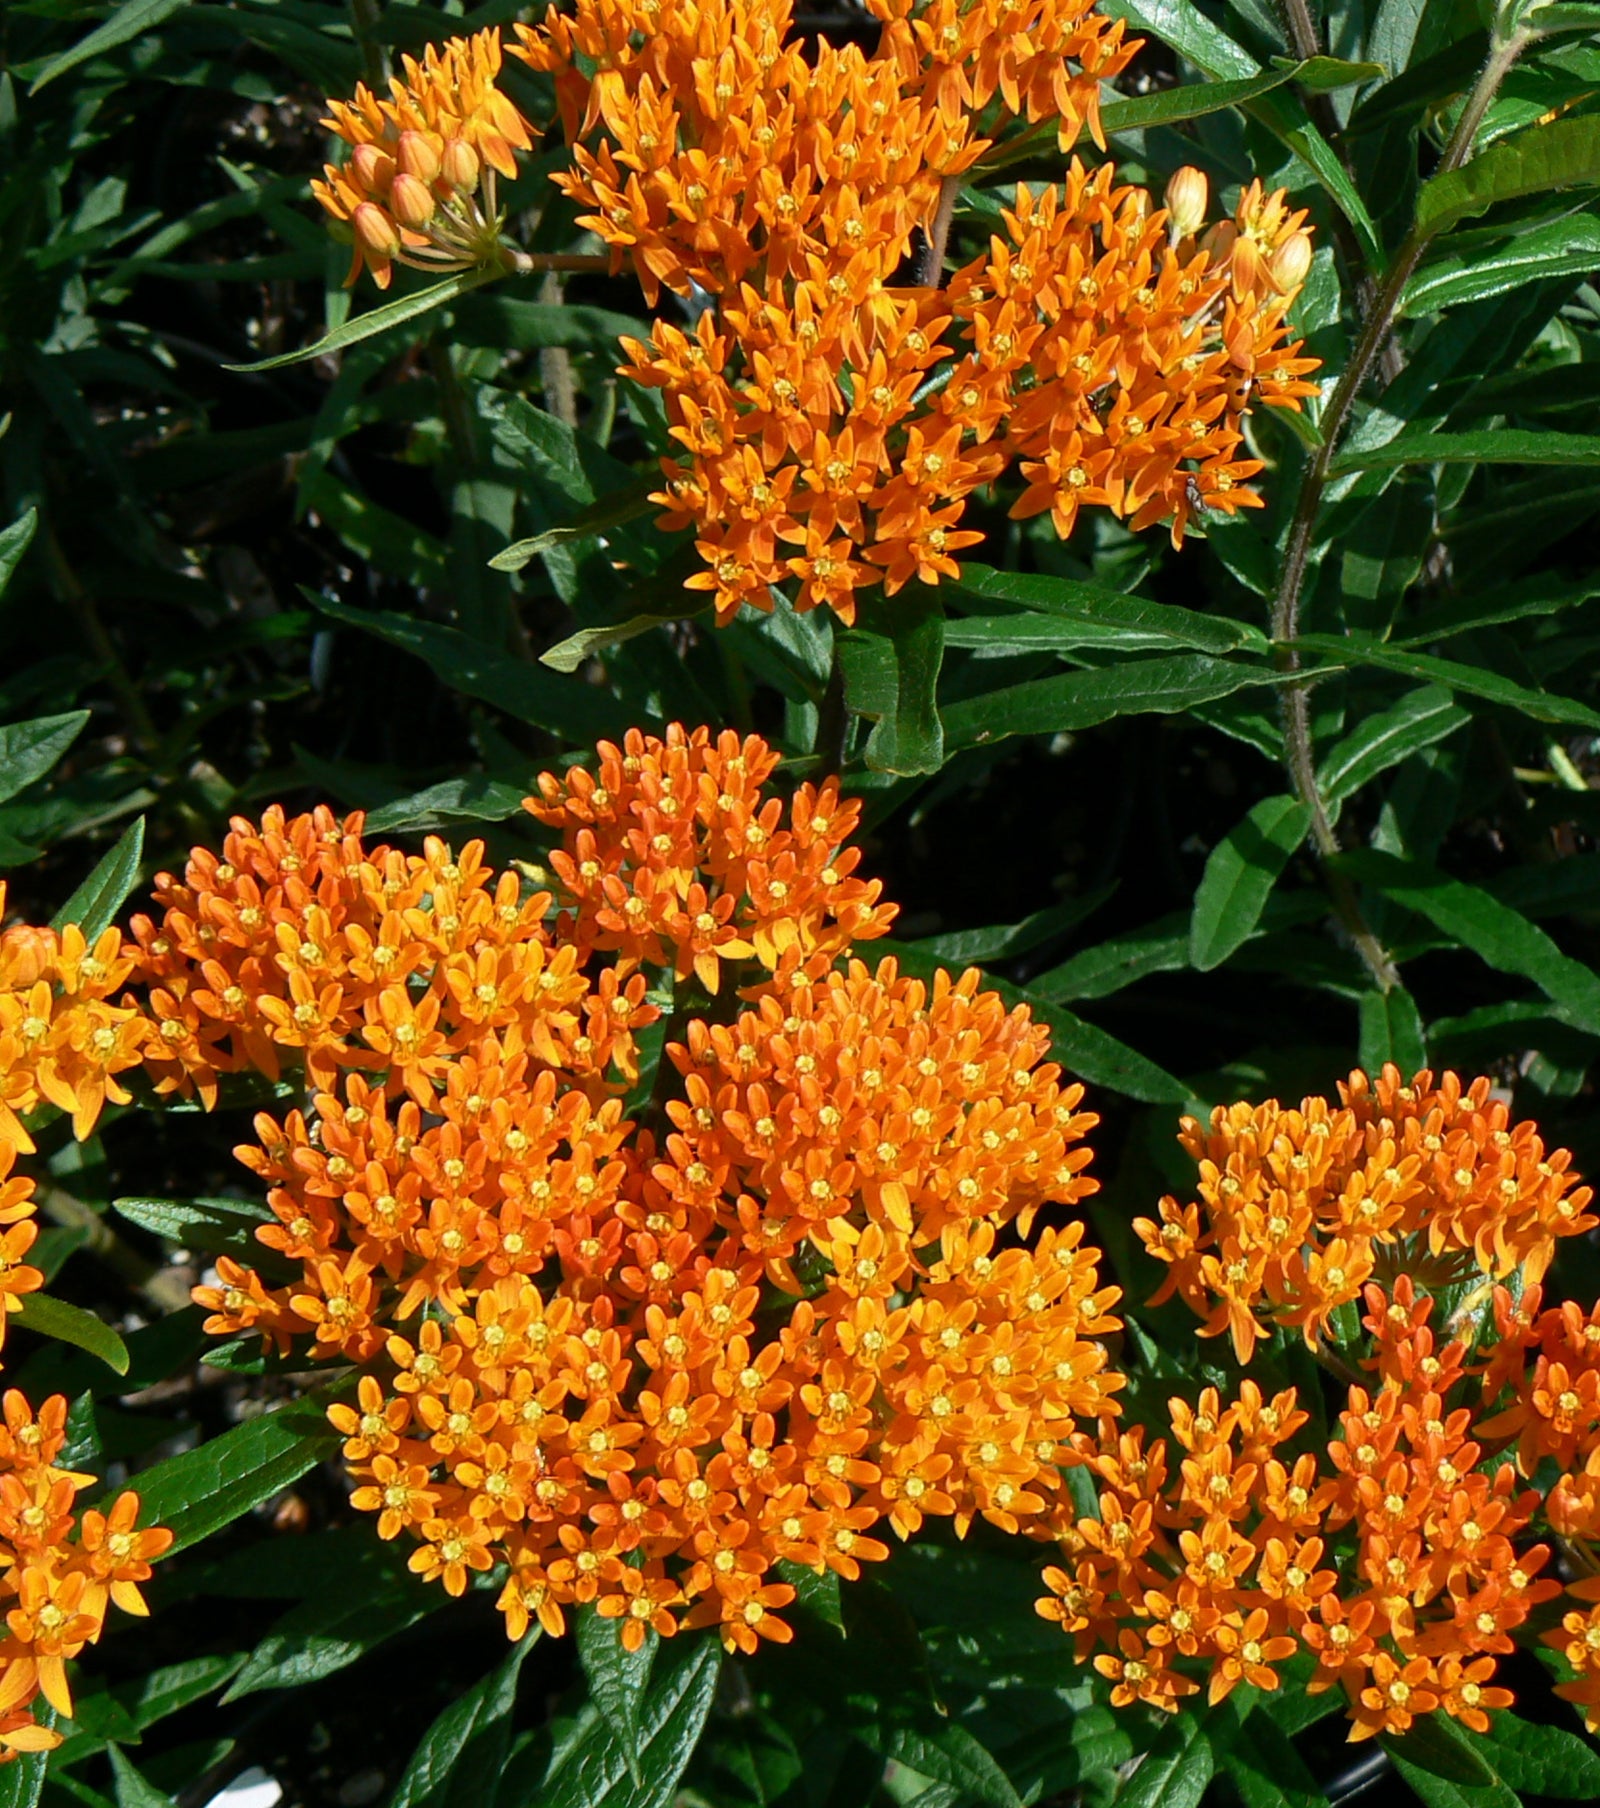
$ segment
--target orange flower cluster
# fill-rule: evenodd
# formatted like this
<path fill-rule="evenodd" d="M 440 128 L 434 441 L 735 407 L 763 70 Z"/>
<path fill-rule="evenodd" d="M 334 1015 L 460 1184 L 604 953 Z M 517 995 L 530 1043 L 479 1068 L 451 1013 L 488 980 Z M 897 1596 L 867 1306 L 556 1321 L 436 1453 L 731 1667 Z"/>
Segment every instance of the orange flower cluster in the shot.
<path fill-rule="evenodd" d="M 554 179 L 585 209 L 582 222 L 633 264 L 651 300 L 660 286 L 717 297 L 691 333 L 658 320 L 649 343 L 625 339 L 627 376 L 664 390 L 679 459 L 665 461 L 664 526 L 693 528 L 706 568 L 688 583 L 710 592 L 720 621 L 747 604 L 770 609 L 772 585 L 796 578 L 800 610 L 826 605 L 851 622 L 857 589 L 958 576 L 954 554 L 982 537 L 959 526 L 966 498 L 1019 461 L 1027 487 L 1013 514 L 1049 512 L 1064 535 L 1083 505 L 1105 506 L 1138 527 L 1170 519 L 1175 543 L 1196 507 L 1230 511 L 1258 499 L 1240 486 L 1260 465 L 1238 456 L 1249 397 L 1296 407 L 1312 362 L 1286 348 L 1285 314 L 1310 265 L 1303 218 L 1252 183 L 1230 222 L 1198 249 L 1205 180 L 1188 170 L 1182 222 L 1152 208 L 1147 194 L 1073 161 L 1063 195 L 1019 188 L 1002 237 L 942 288 L 937 269 L 898 287 L 902 264 L 931 233 L 938 258 L 959 179 L 988 147 L 974 121 L 998 95 L 1008 115 L 1056 119 L 1064 149 L 1085 125 L 1099 139 L 1097 89 L 1138 47 L 1082 0 L 941 0 L 913 15 L 909 2 L 876 8 L 886 22 L 876 49 L 791 44 L 788 0 L 756 0 L 709 15 L 690 0 L 580 0 L 577 11 L 520 31 L 524 60 L 554 75 L 575 168 Z"/>
<path fill-rule="evenodd" d="M 105 1102 L 127 1103 L 130 1097 L 115 1077 L 142 1064 L 150 1029 L 137 1008 L 109 1002 L 134 970 L 134 956 L 116 929 L 107 928 L 90 948 L 77 925 L 56 929 L 17 924 L 0 932 L 0 1140 L 9 1145 L 2 1179 L 14 1152 L 30 1152 L 35 1146 L 19 1119 L 46 1102 L 70 1114 L 79 1141 L 89 1135 Z M 0 915 L 5 909 L 5 884 L 0 881 Z M 13 1222 L 0 1211 L 0 1222 Z"/>
<path fill-rule="evenodd" d="M 365 264 L 381 289 L 390 286 L 394 261 L 437 273 L 480 266 L 498 255 L 503 215 L 497 200 L 496 175 L 516 176 L 515 152 L 532 148 L 531 126 L 496 85 L 503 54 L 497 28 L 428 48 L 422 63 L 403 56 L 403 78 L 391 78 L 388 101 L 359 84 L 352 102 L 328 101 L 330 117 L 320 122 L 352 148 L 345 163 L 324 165 L 324 180 L 312 181 L 312 193 L 334 219 L 347 225 L 355 247 L 346 286 L 353 285 Z"/>
<path fill-rule="evenodd" d="M 1550 1547 L 1517 1545 L 1541 1503 L 1536 1491 L 1518 1491 L 1512 1468 L 1485 1466 L 1487 1424 L 1448 1398 L 1463 1381 L 1466 1347 L 1458 1338 L 1438 1349 L 1428 1320 L 1432 1304 L 1402 1276 L 1391 1297 L 1375 1284 L 1364 1289 L 1377 1385 L 1349 1387 L 1340 1436 L 1327 1445 L 1331 1472 L 1295 1437 L 1309 1421 L 1292 1388 L 1268 1401 L 1249 1378 L 1226 1409 L 1210 1387 L 1193 1408 L 1179 1398 L 1170 1403 L 1173 1437 L 1183 1452 L 1170 1475 L 1166 1442 L 1128 1434 L 1091 1463 L 1102 1483 L 1098 1516 L 1065 1528 L 1062 1543 L 1069 1567 L 1047 1569 L 1039 1612 L 1075 1635 L 1081 1656 L 1100 1645 L 1095 1667 L 1112 1681 L 1114 1705 L 1143 1700 L 1170 1710 L 1207 1675 L 1213 1703 L 1242 1682 L 1273 1691 L 1283 1663 L 1303 1651 L 1317 1658 L 1310 1693 L 1341 1685 L 1350 1703 L 1351 1740 L 1404 1732 L 1414 1718 L 1440 1709 L 1478 1731 L 1512 1696 L 1492 1683 L 1496 1660 L 1535 1605 L 1560 1593 L 1560 1584 L 1541 1576 Z"/>
<path fill-rule="evenodd" d="M 66 1435 L 67 1400 L 61 1395 L 48 1398 L 36 1418 L 20 1391 L 5 1392 L 0 1433 L 0 1599 L 5 1611 L 5 1636 L 0 1639 L 0 1754 L 7 1760 L 20 1752 L 46 1750 L 60 1743 L 61 1734 L 36 1724 L 29 1708 L 40 1694 L 64 1718 L 73 1712 L 64 1664 L 101 1636 L 109 1603 L 139 1616 L 149 1612 L 137 1585 L 151 1575 L 150 1564 L 172 1543 L 173 1533 L 163 1529 L 136 1530 L 139 1496 L 124 1491 L 106 1513 L 90 1509 L 79 1518 L 72 1509 L 75 1494 L 94 1484 L 96 1478 L 56 1466 Z"/>
<path fill-rule="evenodd" d="M 1204 1320 L 1202 1336 L 1230 1335 L 1238 1361 L 1247 1363 L 1257 1339 L 1268 1334 L 1262 1320 L 1297 1329 L 1315 1347 L 1337 1309 L 1358 1299 L 1367 1281 L 1408 1273 L 1421 1284 L 1441 1285 L 1473 1274 L 1502 1279 L 1517 1271 L 1530 1287 L 1542 1278 L 1559 1239 L 1593 1228 L 1590 1188 L 1574 1186 L 1568 1151 L 1546 1151 L 1532 1123 L 1510 1124 L 1508 1107 L 1490 1098 L 1490 1081 L 1480 1078 L 1464 1089 L 1455 1074 L 1420 1073 L 1409 1084 L 1389 1065 L 1375 1083 L 1357 1071 L 1341 1087 L 1341 1106 L 1313 1097 L 1294 1110 L 1272 1103 L 1217 1108 L 1208 1129 L 1184 1119 L 1180 1142 L 1200 1165 L 1199 1204 L 1162 1199 L 1159 1222 L 1141 1218 L 1134 1226 L 1149 1253 L 1170 1270 L 1154 1304 L 1177 1292 Z"/>
<path fill-rule="evenodd" d="M 887 1553 L 881 1522 L 907 1537 L 929 1516 L 1042 1528 L 1079 1429 L 1115 1412 L 1102 1338 L 1117 1323 L 1078 1225 L 1029 1235 L 1037 1212 L 1090 1194 L 1080 1087 L 1062 1087 L 1042 1029 L 966 976 L 922 982 L 841 958 L 890 919 L 842 842 L 856 818 L 833 782 L 801 788 L 787 809 L 761 792 L 775 759 L 762 741 L 678 731 L 601 748 L 598 771 L 543 778 L 528 808 L 564 835 L 552 857 L 562 906 L 431 842 L 423 860 L 361 847 L 356 823 L 318 816 L 234 827 L 222 863 L 197 852 L 184 887 L 163 877 L 164 923 L 138 922 L 158 1015 L 185 1028 L 163 1042 L 160 1083 L 176 1085 L 299 1050 L 315 1092 L 308 1112 L 257 1120 L 260 1142 L 239 1154 L 266 1183 L 274 1220 L 258 1238 L 297 1277 L 280 1286 L 228 1259 L 198 1295 L 213 1333 L 252 1332 L 362 1366 L 355 1404 L 333 1408 L 361 1508 L 377 1513 L 380 1536 L 416 1539 L 412 1567 L 454 1592 L 499 1560 L 512 1571 L 500 1603 L 514 1637 L 535 1617 L 555 1631 L 574 1602 L 622 1620 L 625 1643 L 709 1622 L 732 1648 L 789 1637 L 779 1562 L 850 1576 Z M 625 1120 L 619 1094 L 638 1073 L 634 1033 L 655 1016 L 646 979 L 717 989 L 731 961 L 748 1007 L 728 1023 L 678 1011 L 646 1123 Z"/>

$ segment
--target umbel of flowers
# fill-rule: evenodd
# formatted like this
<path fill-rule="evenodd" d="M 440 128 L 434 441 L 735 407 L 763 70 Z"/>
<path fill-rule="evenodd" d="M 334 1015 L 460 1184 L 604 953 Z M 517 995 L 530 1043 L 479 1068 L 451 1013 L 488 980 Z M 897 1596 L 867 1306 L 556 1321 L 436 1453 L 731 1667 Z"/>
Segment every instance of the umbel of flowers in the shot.
<path fill-rule="evenodd" d="M 985 253 L 947 277 L 943 252 L 961 187 L 1011 124 L 1052 124 L 1064 152 L 1086 131 L 1100 144 L 1099 89 L 1139 47 L 1083 0 L 869 0 L 881 28 L 874 49 L 796 39 L 790 0 L 583 0 L 518 31 L 512 54 L 553 79 L 570 165 L 551 175 L 620 267 L 627 260 L 653 306 L 662 290 L 709 303 L 691 331 L 658 319 L 647 342 L 625 338 L 624 374 L 663 391 L 676 454 L 663 462 L 665 526 L 692 529 L 704 566 L 688 583 L 709 592 L 720 622 L 789 583 L 802 610 L 824 605 L 852 621 L 857 590 L 958 576 L 955 554 L 982 537 L 961 525 L 967 497 L 1015 466 L 1024 484 L 1013 515 L 1049 514 L 1065 535 L 1083 506 L 1105 507 L 1139 527 L 1167 521 L 1177 542 L 1194 511 L 1256 506 L 1241 427 L 1250 400 L 1296 409 L 1314 364 L 1288 342 L 1287 314 L 1312 260 L 1303 215 L 1249 183 L 1230 218 L 1206 231 L 1207 187 L 1198 170 L 1181 170 L 1162 210 L 1145 191 L 1072 158 L 1063 186 L 1019 187 Z M 386 286 L 394 259 L 436 267 L 514 260 L 476 198 L 479 169 L 509 171 L 534 129 L 493 85 L 502 48 L 493 30 L 410 63 L 385 101 L 359 88 L 354 103 L 331 103 L 330 127 L 353 148 L 316 193 L 355 234 L 356 256 Z"/>
<path fill-rule="evenodd" d="M 1246 1366 L 1273 1322 L 1299 1337 L 1343 1379 L 1344 1403 L 1331 1439 L 1311 1434 L 1308 1404 L 1291 1388 L 1270 1397 L 1246 1374 L 1229 1400 L 1215 1388 L 1169 1407 L 1173 1444 L 1126 1433 L 1095 1458 L 1100 1512 L 1062 1527 L 1063 1563 L 1046 1571 L 1041 1613 L 1060 1622 L 1113 1685 L 1113 1700 L 1169 1707 L 1206 1685 L 1214 1702 L 1243 1681 L 1272 1690 L 1285 1661 L 1303 1652 L 1316 1657 L 1309 1690 L 1344 1689 L 1355 1739 L 1404 1731 L 1417 1716 L 1441 1710 L 1478 1731 L 1512 1696 L 1492 1678 L 1535 1606 L 1562 1593 L 1548 1573 L 1552 1533 L 1577 1542 L 1600 1533 L 1600 1307 L 1540 1310 L 1540 1284 L 1558 1240 L 1593 1227 L 1588 1188 L 1574 1188 L 1566 1151 L 1547 1152 L 1531 1124 L 1513 1124 L 1485 1080 L 1402 1076 L 1391 1066 L 1375 1081 L 1353 1073 L 1338 1103 L 1219 1107 L 1207 1128 L 1186 1119 L 1181 1140 L 1199 1164 L 1198 1203 L 1162 1200 L 1159 1219 L 1134 1226 L 1178 1293 Z M 1559 1689 L 1600 1725 L 1600 1612 L 1574 1611 L 1553 1636 L 1577 1675 Z M 1584 1603 L 1600 1600 L 1587 1580 L 1572 1591 Z"/>
<path fill-rule="evenodd" d="M 248 1332 L 360 1366 L 354 1403 L 331 1408 L 356 1492 L 383 1537 L 413 1540 L 412 1568 L 459 1594 L 473 1572 L 508 1565 L 500 1603 L 511 1635 L 582 1602 L 622 1621 L 625 1642 L 713 1623 L 731 1648 L 789 1636 L 779 1562 L 851 1577 L 931 1516 L 1039 1528 L 1061 1491 L 1076 1432 L 1115 1411 L 1101 1336 L 1116 1324 L 1077 1224 L 1030 1233 L 1041 1207 L 1071 1207 L 1091 1192 L 1080 1087 L 1062 1085 L 1041 1028 L 979 987 L 977 973 L 923 982 L 849 957 L 894 914 L 853 871 L 856 809 L 831 780 L 781 801 L 763 789 L 777 759 L 759 739 L 675 730 L 601 747 L 597 771 L 544 777 L 527 807 L 559 836 L 549 893 L 432 840 L 421 857 L 363 844 L 358 817 L 237 822 L 220 858 L 197 851 L 184 878 L 157 881 L 162 917 L 134 921 L 161 1036 L 159 1084 L 211 1090 L 220 1072 L 303 1064 L 312 1103 L 281 1121 L 263 1116 L 241 1159 L 266 1182 L 273 1221 L 258 1234 L 287 1283 L 225 1260 L 201 1298 L 214 1333 Z M 652 1095 L 629 1119 L 622 1098 L 641 1073 L 641 1038 L 668 992 L 676 999 Z"/>
<path fill-rule="evenodd" d="M 7 1389 L 0 1404 L 0 1576 L 0 1761 L 59 1745 L 62 1735 L 34 1719 L 34 1705 L 40 1696 L 63 1718 L 73 1712 L 65 1664 L 101 1636 L 110 1603 L 139 1616 L 148 1612 L 138 1587 L 172 1539 L 171 1531 L 137 1528 L 139 1497 L 124 1491 L 107 1510 L 74 1511 L 74 1496 L 95 1485 L 96 1477 L 60 1466 L 69 1403 L 61 1395 L 46 1399 L 36 1416 L 20 1390 Z M 80 1140 L 91 1132 L 105 1100 L 127 1101 L 116 1075 L 141 1065 L 152 1028 L 133 1002 L 111 1003 L 135 964 L 118 931 L 108 928 L 91 947 L 79 930 L 16 925 L 0 933 L 0 1227 L 0 1344 L 11 1312 L 44 1284 L 44 1275 L 25 1260 L 37 1238 L 33 1180 L 12 1172 L 17 1154 L 35 1147 L 20 1118 L 50 1106 L 68 1114 Z"/>

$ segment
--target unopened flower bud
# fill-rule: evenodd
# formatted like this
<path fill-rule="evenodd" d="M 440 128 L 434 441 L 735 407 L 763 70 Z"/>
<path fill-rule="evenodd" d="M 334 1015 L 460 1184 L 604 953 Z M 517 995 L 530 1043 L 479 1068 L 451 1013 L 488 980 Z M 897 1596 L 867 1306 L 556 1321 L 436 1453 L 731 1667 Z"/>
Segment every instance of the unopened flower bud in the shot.
<path fill-rule="evenodd" d="M 409 129 L 401 134 L 396 147 L 395 160 L 400 171 L 424 184 L 432 184 L 439 176 L 441 164 L 440 143 L 432 135 Z"/>
<path fill-rule="evenodd" d="M 1233 292 L 1236 298 L 1243 299 L 1263 287 L 1263 261 L 1255 241 L 1241 234 L 1233 244 L 1229 260 Z"/>
<path fill-rule="evenodd" d="M 1209 254 L 1213 265 L 1224 263 L 1231 253 L 1238 237 L 1238 229 L 1232 221 L 1223 221 L 1211 227 L 1200 240 L 1200 247 Z"/>
<path fill-rule="evenodd" d="M 1298 290 L 1304 282 L 1311 266 L 1313 253 L 1309 235 L 1302 231 L 1296 231 L 1273 254 L 1268 267 L 1270 277 L 1278 292 L 1288 294 Z"/>
<path fill-rule="evenodd" d="M 369 201 L 357 206 L 351 218 L 351 223 L 360 242 L 368 251 L 380 258 L 391 258 L 399 252 L 401 245 L 399 232 L 394 222 L 380 207 Z"/>
<path fill-rule="evenodd" d="M 351 168 L 356 181 L 362 189 L 371 194 L 386 194 L 395 170 L 393 159 L 375 143 L 363 142 L 355 147 L 350 160 Z"/>
<path fill-rule="evenodd" d="M 390 191 L 390 203 L 394 216 L 402 225 L 415 229 L 425 226 L 436 211 L 436 200 L 427 185 L 414 176 L 401 172 L 395 175 Z"/>
<path fill-rule="evenodd" d="M 473 191 L 477 188 L 480 175 L 480 165 L 478 157 L 472 146 L 465 139 L 455 138 L 445 142 L 441 160 L 441 170 L 444 178 L 452 188 L 461 193 Z"/>
<path fill-rule="evenodd" d="M 1176 171 L 1167 184 L 1164 196 L 1173 236 L 1179 238 L 1191 237 L 1199 231 L 1205 220 L 1209 197 L 1207 178 L 1203 172 L 1193 166 L 1184 166 Z"/>

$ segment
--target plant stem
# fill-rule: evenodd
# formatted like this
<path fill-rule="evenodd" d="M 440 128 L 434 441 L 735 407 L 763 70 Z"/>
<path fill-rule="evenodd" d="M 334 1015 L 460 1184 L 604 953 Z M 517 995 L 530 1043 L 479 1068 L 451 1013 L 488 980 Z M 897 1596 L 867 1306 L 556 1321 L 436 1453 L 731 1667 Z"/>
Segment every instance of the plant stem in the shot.
<path fill-rule="evenodd" d="M 1404 292 L 1435 230 L 1417 223 L 1406 236 L 1368 310 L 1351 357 L 1323 412 L 1322 441 L 1309 461 L 1298 495 L 1270 625 L 1278 670 L 1297 675 L 1302 664 L 1295 642 L 1313 538 L 1336 452 L 1359 392 L 1389 341 L 1400 312 Z M 1339 852 L 1339 843 L 1316 782 L 1307 681 L 1291 678 L 1281 692 L 1286 764 L 1296 792 L 1310 812 L 1312 839 L 1323 862 Z M 1522 28 L 1493 45 L 1439 164 L 1438 173 L 1454 171 L 1470 158 L 1476 133 L 1504 78 L 1534 34 Z M 1349 882 L 1324 867 L 1331 898 L 1360 955 L 1382 990 L 1389 991 L 1399 982 L 1394 966 L 1365 922 Z M 1299 50 L 1298 14 L 1311 29 L 1305 0 L 1285 0 L 1285 11 Z"/>
<path fill-rule="evenodd" d="M 370 86 L 382 90 L 387 82 L 389 73 L 388 54 L 376 35 L 381 19 L 380 0 L 349 0 L 353 32 L 361 52 L 365 79 Z"/>
<path fill-rule="evenodd" d="M 571 253 L 529 253 L 503 243 L 500 249 L 508 270 L 515 274 L 529 274 L 541 271 L 563 271 L 608 274 L 612 265 L 607 255 Z"/>
<path fill-rule="evenodd" d="M 959 195 L 962 178 L 947 175 L 942 182 L 935 216 L 928 230 L 928 242 L 923 251 L 914 280 L 918 286 L 943 287 L 943 270 L 954 210 Z"/>

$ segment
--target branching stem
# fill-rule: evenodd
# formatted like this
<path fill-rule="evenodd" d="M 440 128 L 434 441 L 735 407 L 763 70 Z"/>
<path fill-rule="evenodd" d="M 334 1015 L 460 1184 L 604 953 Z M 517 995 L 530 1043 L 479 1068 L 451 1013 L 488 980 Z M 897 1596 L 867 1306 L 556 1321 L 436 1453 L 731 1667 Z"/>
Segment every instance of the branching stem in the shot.
<path fill-rule="evenodd" d="M 1407 235 L 1374 298 L 1349 361 L 1326 406 L 1321 421 L 1322 441 L 1308 463 L 1296 504 L 1271 617 L 1271 633 L 1278 670 L 1291 675 L 1299 673 L 1302 661 L 1297 646 L 1300 610 L 1313 539 L 1334 459 L 1358 394 L 1391 339 L 1406 287 L 1436 229 L 1417 223 Z M 1308 681 L 1291 677 L 1281 691 L 1286 764 L 1297 795 L 1310 811 L 1312 840 L 1324 863 L 1339 851 L 1339 843 L 1316 780 L 1311 731 Z M 1477 131 L 1507 73 L 1535 34 L 1522 27 L 1493 44 L 1437 169 L 1442 174 L 1458 169 L 1470 158 Z M 1365 964 L 1382 990 L 1389 991 L 1398 983 L 1397 971 L 1362 916 L 1353 887 L 1324 866 L 1331 899 Z M 1298 54 L 1315 54 L 1315 35 L 1304 0 L 1283 0 Z M 1301 14 L 1312 50 L 1301 48 Z"/>

